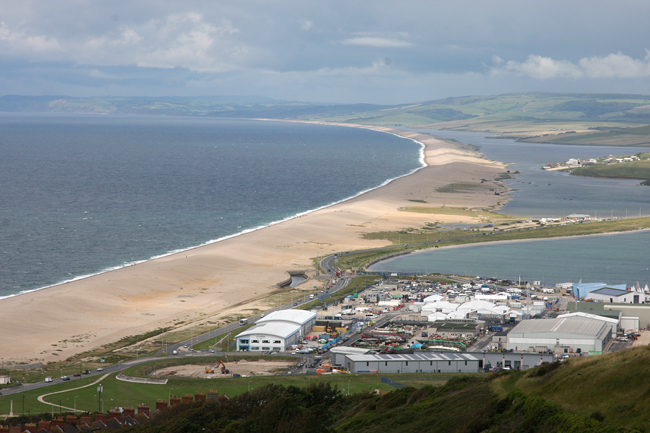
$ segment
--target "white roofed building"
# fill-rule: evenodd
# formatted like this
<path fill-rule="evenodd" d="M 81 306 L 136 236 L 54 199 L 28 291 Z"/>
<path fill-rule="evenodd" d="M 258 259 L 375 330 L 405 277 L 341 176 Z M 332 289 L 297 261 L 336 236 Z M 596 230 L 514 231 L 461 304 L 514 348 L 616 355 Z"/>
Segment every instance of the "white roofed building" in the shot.
<path fill-rule="evenodd" d="M 507 349 L 517 351 L 542 352 L 553 351 L 557 353 L 580 352 L 601 352 L 611 337 L 610 325 L 605 321 L 581 317 L 565 317 L 567 318 L 544 319 L 534 319 L 522 321 L 507 334 Z"/>
<path fill-rule="evenodd" d="M 574 312 L 572 313 L 568 313 L 556 316 L 557 318 L 578 317 L 587 318 L 595 320 L 599 320 L 606 323 L 610 326 L 611 332 L 611 336 L 614 337 L 616 336 L 619 328 L 620 321 L 614 318 L 591 314 L 584 312 Z"/>
<path fill-rule="evenodd" d="M 316 323 L 317 314 L 309 311 L 294 309 L 283 310 L 275 311 L 260 319 L 255 324 L 261 324 L 275 322 L 284 322 L 294 324 L 300 326 L 301 330 L 301 336 L 306 336 Z"/>
<path fill-rule="evenodd" d="M 315 323 L 317 314 L 307 311 L 290 309 L 276 311 L 269 314 L 265 317 L 258 320 L 254 326 L 244 331 L 236 336 L 237 351 L 284 351 L 301 340 L 306 335 L 307 335 Z"/>
<path fill-rule="evenodd" d="M 367 354 L 363 355 L 351 354 L 345 356 L 345 367 L 349 372 L 354 373 L 374 372 L 379 373 L 441 373 L 464 372 L 478 372 L 480 360 L 475 356 L 467 354 L 443 353 L 423 353 L 421 354 L 385 355 L 377 354 Z"/>

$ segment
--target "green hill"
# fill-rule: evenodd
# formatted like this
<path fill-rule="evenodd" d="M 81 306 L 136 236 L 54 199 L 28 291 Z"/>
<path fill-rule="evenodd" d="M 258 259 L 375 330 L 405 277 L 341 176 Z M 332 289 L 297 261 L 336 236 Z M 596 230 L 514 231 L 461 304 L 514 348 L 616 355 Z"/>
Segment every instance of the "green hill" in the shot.
<path fill-rule="evenodd" d="M 565 144 L 582 144 L 646 146 L 650 145 L 650 111 L 650 95 L 600 94 L 517 93 L 491 96 L 469 96 L 395 105 L 349 104 L 325 104 L 275 100 L 261 97 L 102 97 L 80 98 L 61 96 L 34 97 L 10 95 L 0 97 L 0 112 L 50 112 L 118 114 L 174 115 L 233 118 L 255 118 L 309 120 L 388 126 L 423 127 L 491 132 L 523 141 Z"/>

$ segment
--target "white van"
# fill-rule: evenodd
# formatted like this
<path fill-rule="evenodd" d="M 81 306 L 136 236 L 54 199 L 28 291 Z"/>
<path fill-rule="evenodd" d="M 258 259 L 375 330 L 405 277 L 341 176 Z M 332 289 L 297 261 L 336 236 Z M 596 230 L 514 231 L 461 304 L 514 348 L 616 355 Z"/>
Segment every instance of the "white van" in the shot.
<path fill-rule="evenodd" d="M 46 377 L 44 380 L 46 383 L 53 382 L 53 381 L 52 377 Z"/>
<path fill-rule="evenodd" d="M 314 299 L 314 294 L 310 294 L 309 299 L 312 300 Z"/>

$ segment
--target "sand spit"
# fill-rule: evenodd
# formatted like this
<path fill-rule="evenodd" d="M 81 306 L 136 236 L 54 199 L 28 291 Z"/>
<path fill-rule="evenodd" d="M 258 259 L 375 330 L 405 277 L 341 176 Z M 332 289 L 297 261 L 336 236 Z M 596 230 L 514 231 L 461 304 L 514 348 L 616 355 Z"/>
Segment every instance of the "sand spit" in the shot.
<path fill-rule="evenodd" d="M 489 191 L 490 183 L 481 183 L 481 179 L 493 179 L 505 171 L 503 164 L 485 160 L 475 153 L 458 149 L 449 144 L 426 135 L 387 128 L 371 128 L 415 140 L 424 145 L 424 168 L 350 200 L 271 226 L 190 250 L 34 292 L 0 300 L 0 315 L 3 325 L 0 343 L 4 362 L 56 361 L 120 339 L 183 321 L 213 320 L 261 306 L 260 299 L 277 289 L 275 284 L 287 278 L 286 270 L 313 268 L 312 258 L 340 251 L 383 246 L 388 242 L 361 239 L 362 233 L 424 226 L 425 222 L 474 222 L 465 217 L 398 211 L 403 206 L 493 207 L 504 198 Z M 437 188 L 456 183 L 479 185 L 459 192 L 436 192 Z"/>

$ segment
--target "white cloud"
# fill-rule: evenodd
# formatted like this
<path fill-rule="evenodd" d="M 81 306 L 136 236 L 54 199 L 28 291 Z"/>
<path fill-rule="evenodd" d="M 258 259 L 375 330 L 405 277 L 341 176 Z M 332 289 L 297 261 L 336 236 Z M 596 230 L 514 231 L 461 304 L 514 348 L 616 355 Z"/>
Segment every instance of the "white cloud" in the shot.
<path fill-rule="evenodd" d="M 223 20 L 218 23 L 207 22 L 201 14 L 191 13 L 170 15 L 163 19 L 155 19 L 137 27 L 122 27 L 118 33 L 106 35 L 88 40 L 80 47 L 79 52 L 84 53 L 84 57 L 77 60 L 81 64 L 130 65 L 167 69 L 182 67 L 199 72 L 220 72 L 237 69 L 237 58 L 246 52 L 246 48 L 232 40 L 231 36 L 239 31 L 229 21 Z"/>
<path fill-rule="evenodd" d="M 343 41 L 343 44 L 349 45 L 368 46 L 383 48 L 392 48 L 409 47 L 414 45 L 408 42 L 396 39 L 391 38 L 375 37 L 357 37 Z"/>
<path fill-rule="evenodd" d="M 577 79 L 586 77 L 591 78 L 620 78 L 625 79 L 650 77 L 650 52 L 646 50 L 646 55 L 644 59 L 635 59 L 620 52 L 603 57 L 595 56 L 580 59 L 577 64 L 564 60 L 555 60 L 549 57 L 544 57 L 531 54 L 525 62 L 508 61 L 504 64 L 502 59 L 496 56 L 492 58 L 496 66 L 491 69 L 492 75 L 513 74 L 542 80 L 547 79 L 562 78 Z"/>
<path fill-rule="evenodd" d="M 301 30 L 306 31 L 312 29 L 314 25 L 312 21 L 306 20 L 300 20 L 300 22 L 299 22 Z"/>
<path fill-rule="evenodd" d="M 172 14 L 160 19 L 152 19 L 139 24 L 124 25 L 99 35 L 91 36 L 82 39 L 71 37 L 64 39 L 58 39 L 39 34 L 32 29 L 11 29 L 6 23 L 0 23 L 0 53 L 30 60 L 49 60 L 70 61 L 80 65 L 103 66 L 136 66 L 166 69 L 185 68 L 198 72 L 220 72 L 238 69 L 249 50 L 246 46 L 232 37 L 240 31 L 229 21 L 223 20 L 212 22 L 208 21 L 200 14 L 192 12 L 177 14 Z"/>
<path fill-rule="evenodd" d="M 0 22 L 0 51 L 5 52 L 32 53 L 41 55 L 50 53 L 59 52 L 63 50 L 57 39 L 38 34 L 29 34 L 23 30 L 13 30 L 4 22 Z"/>

